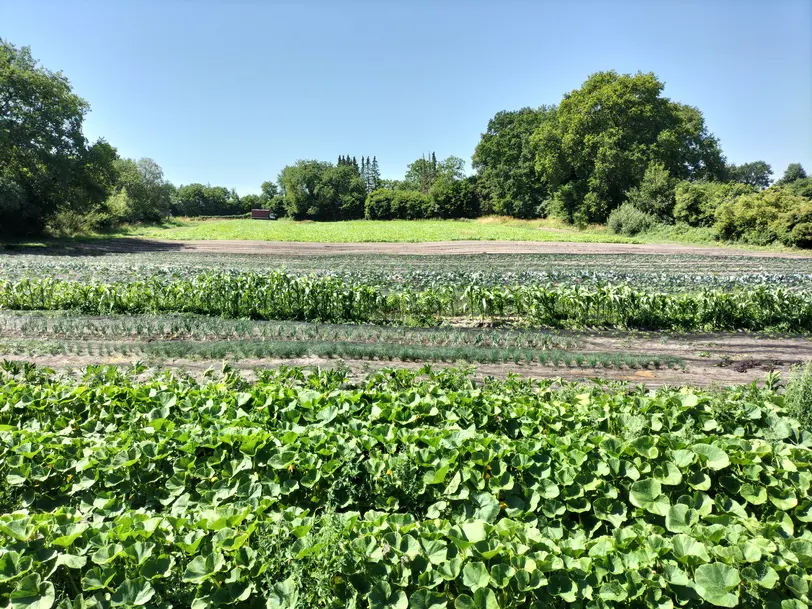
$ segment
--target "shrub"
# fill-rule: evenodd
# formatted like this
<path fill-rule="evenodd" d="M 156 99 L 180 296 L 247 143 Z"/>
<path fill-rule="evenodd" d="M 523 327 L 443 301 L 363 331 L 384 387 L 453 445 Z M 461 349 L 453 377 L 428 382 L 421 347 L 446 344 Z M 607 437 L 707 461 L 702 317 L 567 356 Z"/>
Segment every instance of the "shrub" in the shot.
<path fill-rule="evenodd" d="M 812 177 L 808 177 L 793 181 L 785 186 L 785 189 L 794 194 L 808 199 L 812 199 Z"/>
<path fill-rule="evenodd" d="M 57 237 L 72 237 L 77 235 L 88 234 L 97 230 L 110 221 L 110 215 L 104 212 L 96 210 L 85 213 L 81 213 L 71 209 L 62 209 L 54 213 L 47 222 L 46 227 L 50 234 Z"/>
<path fill-rule="evenodd" d="M 417 191 L 407 190 L 399 190 L 377 189 L 368 195 L 365 204 L 365 218 L 374 220 L 409 219 L 424 219 L 432 216 L 433 203 L 430 197 Z"/>
<path fill-rule="evenodd" d="M 806 247 L 810 245 L 808 224 L 812 223 L 812 201 L 797 195 L 782 187 L 774 187 L 763 191 L 737 197 L 724 203 L 718 207 L 715 213 L 716 222 L 715 227 L 722 237 L 728 239 L 738 239 L 751 243 L 764 245 L 778 241 L 787 246 Z"/>
<path fill-rule="evenodd" d="M 649 165 L 639 186 L 631 189 L 627 192 L 627 201 L 632 204 L 642 212 L 657 216 L 663 220 L 671 220 L 675 203 L 674 194 L 676 182 L 662 163 L 653 162 Z"/>
<path fill-rule="evenodd" d="M 694 182 L 682 181 L 675 187 L 675 203 L 673 209 L 673 216 L 676 221 L 683 222 L 692 226 L 712 226 L 715 220 L 714 213 L 721 204 L 742 195 L 756 192 L 755 188 L 746 184 L 734 183 L 706 182 Z"/>
<path fill-rule="evenodd" d="M 812 361 L 808 361 L 805 365 L 798 365 L 793 368 L 785 390 L 784 397 L 785 407 L 788 413 L 802 424 L 805 428 L 812 428 Z"/>
<path fill-rule="evenodd" d="M 626 202 L 616 209 L 609 215 L 607 223 L 610 230 L 614 233 L 629 236 L 633 236 L 648 230 L 657 223 L 657 219 L 653 216 L 640 210 L 631 203 Z"/>
<path fill-rule="evenodd" d="M 479 199 L 473 183 L 468 179 L 451 181 L 447 180 L 438 180 L 430 190 L 430 195 L 433 206 L 432 215 L 442 218 L 474 218 L 478 216 L 480 211 Z"/>

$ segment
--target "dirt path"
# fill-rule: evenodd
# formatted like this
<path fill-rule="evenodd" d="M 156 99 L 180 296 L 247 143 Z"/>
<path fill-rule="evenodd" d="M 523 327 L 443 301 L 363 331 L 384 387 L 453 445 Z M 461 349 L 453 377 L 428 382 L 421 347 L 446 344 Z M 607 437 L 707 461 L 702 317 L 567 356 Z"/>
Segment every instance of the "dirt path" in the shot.
<path fill-rule="evenodd" d="M 133 238 L 119 238 L 96 242 L 73 245 L 74 252 L 82 250 L 115 253 L 125 253 L 159 251 L 168 251 L 212 253 L 319 256 L 334 254 L 356 255 L 361 254 L 441 255 L 490 254 L 656 254 L 666 255 L 741 256 L 768 258 L 809 258 L 812 263 L 812 253 L 765 251 L 676 244 L 630 244 L 510 241 L 459 241 L 408 243 L 333 243 L 215 240 L 195 241 L 179 241 Z"/>

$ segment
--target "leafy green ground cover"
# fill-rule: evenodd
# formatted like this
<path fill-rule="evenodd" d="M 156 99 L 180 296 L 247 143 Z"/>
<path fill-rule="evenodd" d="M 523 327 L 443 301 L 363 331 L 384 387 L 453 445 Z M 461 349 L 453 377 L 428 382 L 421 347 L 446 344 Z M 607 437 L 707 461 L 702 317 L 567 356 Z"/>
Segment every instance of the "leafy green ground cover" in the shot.
<path fill-rule="evenodd" d="M 298 242 L 416 242 L 474 240 L 539 241 L 634 243 L 634 239 L 611 234 L 603 229 L 579 230 L 544 230 L 542 221 L 529 221 L 506 219 L 480 221 L 476 220 L 397 220 L 386 221 L 358 220 L 339 222 L 300 222 L 284 219 L 264 222 L 250 220 L 219 220 L 199 221 L 191 220 L 177 221 L 165 227 L 132 227 L 122 231 L 124 235 L 176 240 L 252 240 Z"/>
<path fill-rule="evenodd" d="M 806 332 L 812 329 L 812 292 L 794 291 L 764 285 L 754 289 L 727 291 L 706 289 L 682 293 L 647 291 L 623 285 L 517 285 L 505 288 L 471 284 L 467 286 L 441 286 L 421 290 L 391 289 L 324 276 L 303 276 L 280 272 L 244 272 L 236 273 L 207 273 L 188 279 L 149 279 L 142 281 L 107 283 L 44 279 L 0 280 L 0 308 L 19 310 L 66 310 L 98 315 L 156 313 L 190 313 L 237 318 L 365 323 L 369 322 L 431 325 L 456 316 L 475 316 L 493 319 L 511 317 L 534 327 L 592 327 L 667 330 L 775 330 L 785 332 Z"/>
<path fill-rule="evenodd" d="M 773 388 L 740 387 L 717 392 L 567 385 L 511 379 L 475 386 L 465 374 L 452 371 L 421 376 L 404 371 L 383 371 L 354 386 L 337 371 L 306 375 L 298 368 L 264 373 L 254 385 L 227 371 L 202 383 L 165 373 L 145 379 L 141 369 L 89 368 L 82 376 L 61 376 L 6 361 L 0 393 L 0 597 L 11 607 L 171 607 L 437 609 L 755 607 L 798 609 L 808 606 L 812 568 L 811 433 L 783 411 L 783 397 Z"/>

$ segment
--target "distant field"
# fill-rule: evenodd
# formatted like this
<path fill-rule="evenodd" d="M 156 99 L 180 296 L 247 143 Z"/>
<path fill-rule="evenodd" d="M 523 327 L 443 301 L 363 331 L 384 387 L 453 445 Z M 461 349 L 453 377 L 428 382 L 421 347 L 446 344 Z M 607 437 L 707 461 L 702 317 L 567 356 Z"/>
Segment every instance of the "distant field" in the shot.
<path fill-rule="evenodd" d="M 161 227 L 137 227 L 126 229 L 122 235 L 178 240 L 247 240 L 301 242 L 411 242 L 477 240 L 635 243 L 637 240 L 614 235 L 601 228 L 583 230 L 551 228 L 543 221 L 527 221 L 497 218 L 485 218 L 476 220 L 354 221 L 336 222 L 300 222 L 289 220 L 263 221 L 247 220 L 185 220 Z"/>

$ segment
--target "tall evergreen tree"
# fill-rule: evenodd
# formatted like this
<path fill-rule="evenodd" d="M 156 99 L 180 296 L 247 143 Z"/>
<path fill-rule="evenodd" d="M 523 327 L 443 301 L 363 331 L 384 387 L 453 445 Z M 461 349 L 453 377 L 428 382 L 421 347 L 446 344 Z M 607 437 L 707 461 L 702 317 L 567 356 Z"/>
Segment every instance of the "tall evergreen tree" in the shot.
<path fill-rule="evenodd" d="M 377 190 L 380 184 L 380 173 L 378 165 L 377 158 L 373 156 L 371 168 L 372 185 L 370 190 Z"/>
<path fill-rule="evenodd" d="M 343 155 L 339 155 L 338 160 L 338 166 L 340 166 L 344 165 L 344 160 Z"/>
<path fill-rule="evenodd" d="M 435 152 L 431 152 L 431 161 L 432 169 L 436 174 L 437 166 L 437 161 L 436 157 Z"/>
<path fill-rule="evenodd" d="M 352 161 L 352 165 L 355 169 L 357 173 L 358 171 L 360 175 L 360 173 L 359 166 L 356 157 L 353 156 Z"/>
<path fill-rule="evenodd" d="M 368 186 L 366 174 L 367 174 L 367 169 L 363 155 L 361 161 L 360 176 L 368 192 Z"/>

